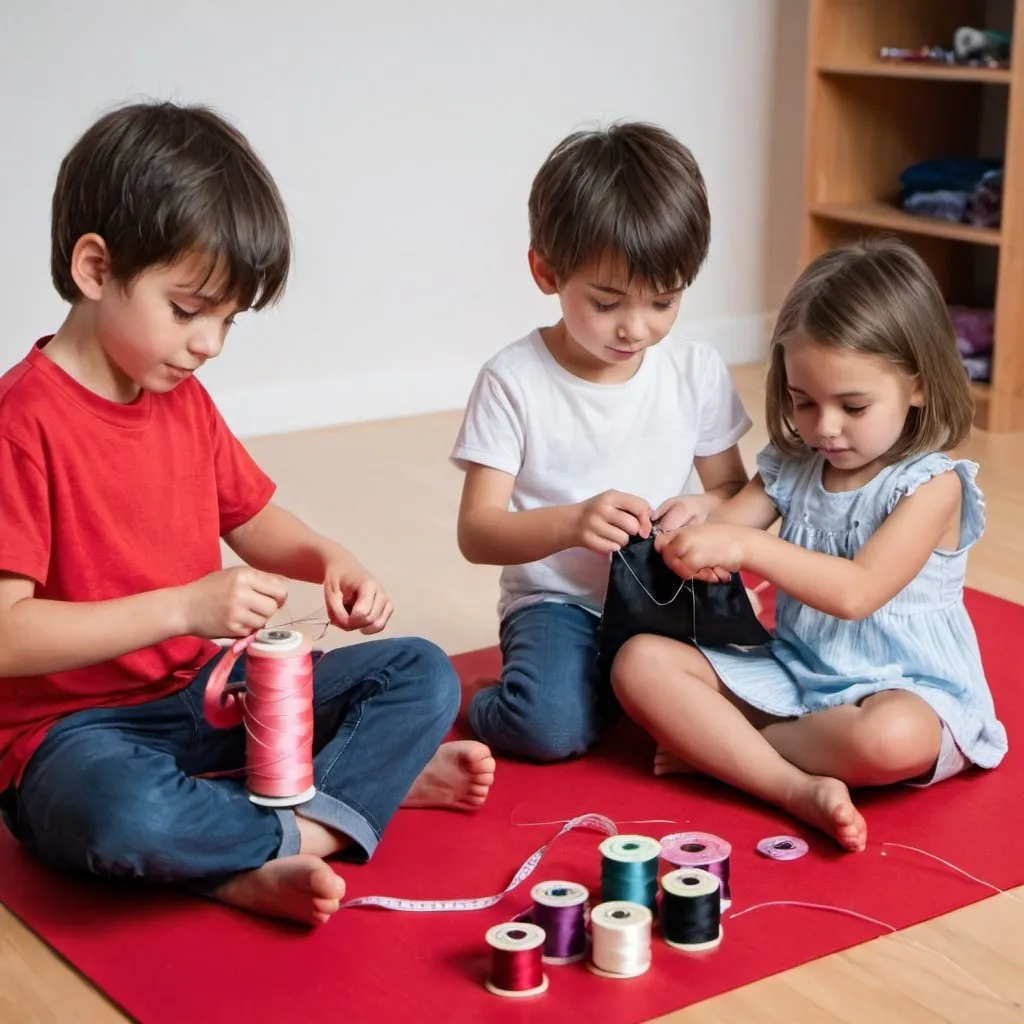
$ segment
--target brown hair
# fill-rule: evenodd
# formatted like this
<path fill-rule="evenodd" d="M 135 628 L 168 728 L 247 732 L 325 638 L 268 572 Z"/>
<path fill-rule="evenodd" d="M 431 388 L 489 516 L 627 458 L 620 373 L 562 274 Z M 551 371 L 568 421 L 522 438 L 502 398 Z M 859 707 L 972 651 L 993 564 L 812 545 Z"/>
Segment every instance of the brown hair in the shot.
<path fill-rule="evenodd" d="M 958 352 L 955 331 L 937 281 L 921 257 L 907 245 L 895 239 L 884 237 L 839 247 L 818 257 L 804 270 L 786 298 L 778 316 L 771 344 L 766 389 L 766 419 L 771 442 L 784 456 L 799 457 L 808 451 L 793 425 L 791 399 L 787 387 L 784 354 L 787 341 L 794 336 L 805 336 L 820 344 L 883 357 L 921 384 L 924 406 L 910 409 L 901 439 L 886 456 L 892 462 L 913 454 L 953 449 L 970 435 L 974 406 L 968 378 Z"/>
<path fill-rule="evenodd" d="M 51 275 L 57 292 L 72 304 L 81 297 L 69 267 L 77 239 L 93 231 L 106 241 L 114 277 L 126 286 L 150 266 L 171 264 L 194 252 L 210 258 L 207 277 L 220 267 L 226 273 L 222 299 L 235 298 L 241 307 L 259 309 L 276 301 L 284 291 L 290 265 L 291 239 L 286 210 L 275 183 L 243 135 L 209 108 L 168 103 L 140 103 L 115 109 L 94 123 L 67 154 L 60 167 L 52 200 Z"/>
<path fill-rule="evenodd" d="M 564 281 L 583 266 L 610 254 L 624 259 L 629 281 L 638 280 L 659 292 L 690 286 L 706 258 L 710 239 L 710 214 L 704 180 L 692 153 L 669 133 L 653 124 L 621 123 L 603 130 L 581 131 L 568 136 L 550 153 L 534 179 L 528 202 L 531 246 L 550 265 L 559 281 Z"/>

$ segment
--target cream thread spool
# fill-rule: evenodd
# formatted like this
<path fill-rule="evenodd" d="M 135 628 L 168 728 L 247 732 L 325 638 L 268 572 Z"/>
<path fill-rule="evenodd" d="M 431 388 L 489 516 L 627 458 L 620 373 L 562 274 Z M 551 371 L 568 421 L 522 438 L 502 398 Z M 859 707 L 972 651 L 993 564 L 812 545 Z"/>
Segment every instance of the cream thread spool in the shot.
<path fill-rule="evenodd" d="M 640 976 L 649 969 L 651 962 L 651 937 L 653 916 L 649 908 L 629 901 L 610 901 L 599 905 L 591 910 L 591 957 L 586 966 L 595 975 L 611 979 L 625 979 Z"/>
<path fill-rule="evenodd" d="M 492 927 L 487 932 L 485 938 L 492 951 L 490 971 L 484 982 L 486 989 L 493 994 L 504 997 L 521 998 L 539 995 L 547 990 L 549 982 L 542 968 L 541 954 L 546 932 L 540 927 L 526 922 L 506 922 Z"/>
<path fill-rule="evenodd" d="M 661 927 L 664 940 L 672 948 L 691 953 L 707 951 L 716 948 L 722 941 L 720 882 L 718 877 L 705 870 L 696 868 L 681 868 L 662 876 L 661 883 L 663 894 L 661 908 Z"/>

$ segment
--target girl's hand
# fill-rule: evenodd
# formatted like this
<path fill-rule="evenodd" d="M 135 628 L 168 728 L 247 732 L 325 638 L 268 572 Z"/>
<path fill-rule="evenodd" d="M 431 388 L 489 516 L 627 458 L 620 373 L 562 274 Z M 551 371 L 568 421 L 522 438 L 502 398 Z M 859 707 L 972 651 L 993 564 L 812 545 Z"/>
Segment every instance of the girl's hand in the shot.
<path fill-rule="evenodd" d="M 367 635 L 381 632 L 387 624 L 393 612 L 393 606 L 384 589 L 363 566 L 353 560 L 328 564 L 324 582 L 325 603 L 331 623 L 347 632 L 357 630 Z"/>
<path fill-rule="evenodd" d="M 712 524 L 685 527 L 673 532 L 662 532 L 655 538 L 655 548 L 661 554 L 666 565 L 683 579 L 696 578 L 708 583 L 727 582 L 732 574 L 742 568 L 744 557 L 740 529 L 727 525 Z"/>
<path fill-rule="evenodd" d="M 684 526 L 702 524 L 706 522 L 714 508 L 721 503 L 720 499 L 704 494 L 676 496 L 665 501 L 656 509 L 652 518 L 656 521 L 662 531 L 672 532 Z"/>

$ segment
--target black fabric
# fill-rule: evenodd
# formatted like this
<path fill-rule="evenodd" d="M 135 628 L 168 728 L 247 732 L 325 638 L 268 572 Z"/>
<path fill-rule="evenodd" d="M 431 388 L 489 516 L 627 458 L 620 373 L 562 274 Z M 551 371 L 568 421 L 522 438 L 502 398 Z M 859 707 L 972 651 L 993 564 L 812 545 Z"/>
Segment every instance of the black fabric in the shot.
<path fill-rule="evenodd" d="M 640 634 L 656 634 L 688 643 L 711 647 L 734 645 L 747 647 L 764 645 L 772 636 L 758 621 L 740 576 L 735 573 L 727 583 L 710 584 L 697 580 L 683 580 L 667 567 L 654 546 L 655 533 L 648 538 L 632 537 L 624 549 L 612 555 L 608 586 L 599 629 L 598 665 L 603 676 L 609 675 L 616 652 L 630 637 Z"/>

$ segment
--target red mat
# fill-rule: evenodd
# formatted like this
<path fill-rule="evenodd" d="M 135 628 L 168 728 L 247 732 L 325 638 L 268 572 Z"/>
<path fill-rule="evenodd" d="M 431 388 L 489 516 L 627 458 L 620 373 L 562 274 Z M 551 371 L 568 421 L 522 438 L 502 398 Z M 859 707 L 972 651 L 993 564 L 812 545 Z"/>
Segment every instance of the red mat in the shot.
<path fill-rule="evenodd" d="M 551 987 L 543 997 L 512 1001 L 487 994 L 481 983 L 488 961 L 484 932 L 528 906 L 530 882 L 558 878 L 574 879 L 599 891 L 599 833 L 576 831 L 555 843 L 530 880 L 495 907 L 480 912 L 419 914 L 363 909 L 343 910 L 329 926 L 311 933 L 269 923 L 173 892 L 67 881 L 35 865 L 0 828 L 0 900 L 130 1014 L 144 1022 L 297 1021 L 487 1020 L 492 1023 L 589 1019 L 622 1023 L 645 1020 L 878 936 L 881 928 L 846 916 L 787 907 L 757 910 L 725 925 L 720 949 L 699 959 L 674 952 L 655 937 L 653 966 L 645 976 L 627 981 L 600 980 L 580 965 L 547 968 Z M 789 819 L 705 779 L 656 780 L 650 775 L 651 745 L 625 722 L 591 756 L 554 767 L 502 762 L 492 799 L 478 815 L 403 810 L 393 821 L 371 865 L 343 868 L 351 896 L 381 894 L 438 899 L 490 895 L 502 890 L 524 859 L 558 831 L 558 824 L 529 825 L 596 811 L 617 821 L 621 830 L 659 836 L 684 829 L 713 832 L 732 841 L 733 912 L 762 901 L 790 899 L 841 905 L 903 928 L 990 895 L 985 888 L 915 853 L 880 846 L 883 839 L 923 847 L 1004 889 L 1024 882 L 1024 818 L 1017 811 L 1024 786 L 1024 761 L 1015 750 L 992 773 L 972 773 L 923 791 L 898 788 L 861 798 L 873 842 L 861 855 L 847 855 Z M 1024 703 L 1012 638 L 1024 635 L 1024 608 L 972 592 L 967 600 L 979 633 L 999 711 L 1014 740 L 1024 722 Z M 758 839 L 780 833 L 803 835 L 811 842 L 811 854 L 793 863 L 767 861 L 753 851 Z M 461 655 L 455 663 L 466 677 L 497 670 L 494 650 Z M 990 849 L 970 840 L 1000 837 Z M 631 824 L 631 820 L 672 819 L 662 824 Z"/>

